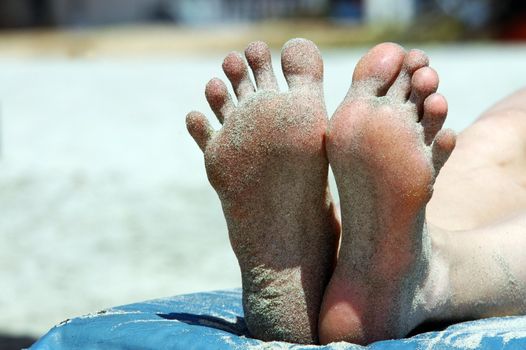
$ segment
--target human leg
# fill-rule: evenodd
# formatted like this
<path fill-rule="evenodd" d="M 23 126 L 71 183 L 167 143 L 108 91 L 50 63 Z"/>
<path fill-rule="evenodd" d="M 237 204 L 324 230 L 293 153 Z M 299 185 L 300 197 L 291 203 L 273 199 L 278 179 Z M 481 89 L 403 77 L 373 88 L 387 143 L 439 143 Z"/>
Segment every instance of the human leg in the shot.
<path fill-rule="evenodd" d="M 437 319 L 446 320 L 460 320 L 494 316 L 526 314 L 526 256 L 524 252 L 526 245 L 526 90 L 522 89 L 500 101 L 487 111 L 472 125 L 459 135 L 456 147 L 437 179 L 434 195 L 427 208 L 427 218 L 431 225 L 436 225 L 433 230 L 435 240 L 440 246 L 449 271 L 449 302 Z"/>
<path fill-rule="evenodd" d="M 464 231 L 443 231 L 437 228 L 431 230 L 443 266 L 447 268 L 448 278 L 444 283 L 447 287 L 447 294 L 441 305 L 428 315 L 426 321 L 460 321 L 488 317 L 522 315 L 526 314 L 526 256 L 523 252 L 526 248 L 526 211 L 505 219 L 476 229 Z"/>
<path fill-rule="evenodd" d="M 337 266 L 325 294 L 320 319 L 320 339 L 324 342 L 343 340 L 364 344 L 376 340 L 403 336 L 428 316 L 425 307 L 444 295 L 432 296 L 437 279 L 443 278 L 443 267 L 437 266 L 432 241 L 425 224 L 425 207 L 431 196 L 435 177 L 454 147 L 455 137 L 451 131 L 440 130 L 448 108 L 443 97 L 435 93 L 438 83 L 438 75 L 428 66 L 428 58 L 420 51 L 414 50 L 407 52 L 395 44 L 381 44 L 372 49 L 360 61 L 356 67 L 350 91 L 331 119 L 327 142 L 328 157 L 335 175 L 341 201 L 342 223 L 342 239 Z"/>
<path fill-rule="evenodd" d="M 282 53 L 282 68 L 290 89 L 285 92 L 279 92 L 270 61 L 270 53 L 264 42 L 252 43 L 244 53 L 255 76 L 257 92 L 250 80 L 244 59 L 237 52 L 228 55 L 222 66 L 238 98 L 237 106 L 232 102 L 224 84 L 218 79 L 213 79 L 207 84 L 206 93 L 209 104 L 224 126 L 218 131 L 213 131 L 204 116 L 196 111 L 187 116 L 187 128 L 204 153 L 208 178 L 220 197 L 228 227 L 230 240 L 241 269 L 245 317 L 249 330 L 255 337 L 265 340 L 280 340 L 303 343 L 317 342 L 317 326 L 319 310 L 324 290 L 334 267 L 339 231 L 327 184 L 328 163 L 325 150 L 325 137 L 327 122 L 322 90 L 323 65 L 319 51 L 311 41 L 296 38 L 285 44 Z"/>
<path fill-rule="evenodd" d="M 526 210 L 526 89 L 522 89 L 499 102 L 482 115 L 475 123 L 458 135 L 456 147 L 439 175 L 435 184 L 433 196 L 427 208 L 427 218 L 429 222 L 444 229 L 453 230 L 466 230 L 481 227 L 502 219 L 516 215 Z"/>
<path fill-rule="evenodd" d="M 433 196 L 426 210 L 427 226 L 421 214 L 410 214 L 414 196 L 402 196 L 398 186 L 419 178 L 419 162 L 407 165 L 411 172 L 400 172 L 400 164 L 407 163 L 419 146 L 406 138 L 407 131 L 385 119 L 377 124 L 370 121 L 379 119 L 378 105 L 385 106 L 386 102 L 377 100 L 361 111 L 359 105 L 344 101 L 335 116 L 347 115 L 346 123 L 331 123 L 331 132 L 337 127 L 345 132 L 354 129 L 354 138 L 368 145 L 369 149 L 360 148 L 348 137 L 352 147 L 341 147 L 345 152 L 334 152 L 335 143 L 329 137 L 328 150 L 342 198 L 343 236 L 339 262 L 325 295 L 320 321 L 320 339 L 325 342 L 343 339 L 361 343 L 392 337 L 399 337 L 420 323 L 430 321 L 451 321 L 493 316 L 523 314 L 526 310 L 526 263 L 523 252 L 526 245 L 525 182 L 526 124 L 524 100 L 526 92 L 520 91 L 493 107 L 458 137 L 457 147 L 436 179 Z M 384 91 L 399 88 L 400 74 L 408 55 L 383 45 L 383 50 L 373 49 L 356 68 L 371 78 L 369 85 L 383 81 L 387 87 L 378 96 L 390 96 Z M 427 141 L 426 129 L 439 130 L 446 112 L 435 97 L 427 103 L 428 116 L 434 116 L 428 124 L 422 118 L 423 138 Z M 401 157 L 394 156 L 385 148 L 397 149 L 401 144 L 412 145 L 414 150 L 406 149 Z M 407 225 L 401 230 L 399 217 L 404 214 L 415 217 L 416 226 Z M 387 99 L 389 114 L 395 117 L 404 114 L 400 109 L 392 111 L 393 103 Z M 369 141 L 378 139 L 391 141 L 374 144 Z M 356 121 L 368 118 L 368 123 L 360 125 Z M 354 97 L 352 90 L 346 99 L 352 102 Z M 399 201 L 389 202 L 389 196 L 398 197 Z M 388 68 L 393 66 L 400 67 L 396 72 Z M 415 186 L 423 190 L 425 182 Z M 363 188 L 368 194 L 359 196 Z M 374 162 L 386 167 L 372 166 Z M 374 214 L 363 221 L 369 212 Z"/>

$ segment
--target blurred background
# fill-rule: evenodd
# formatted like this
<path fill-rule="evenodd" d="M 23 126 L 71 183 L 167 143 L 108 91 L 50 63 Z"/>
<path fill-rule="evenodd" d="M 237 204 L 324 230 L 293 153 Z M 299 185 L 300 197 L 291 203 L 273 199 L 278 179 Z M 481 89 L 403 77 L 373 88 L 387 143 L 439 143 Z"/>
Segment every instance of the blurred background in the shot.
<path fill-rule="evenodd" d="M 305 37 L 317 42 L 324 56 L 326 104 L 330 115 L 345 95 L 356 62 L 372 45 L 387 40 L 426 50 L 441 78 L 441 92 L 448 98 L 451 112 L 446 125 L 460 132 L 494 102 L 524 85 L 526 78 L 526 2 L 517 0 L 85 0 L 0 0 L 0 349 L 17 349 L 28 346 L 55 324 L 65 319 L 120 304 L 189 292 L 241 286 L 236 259 L 231 251 L 219 202 L 207 181 L 201 154 L 185 130 L 184 115 L 195 108 L 212 116 L 204 98 L 204 84 L 214 76 L 223 77 L 221 62 L 230 50 L 243 50 L 250 41 L 267 40 L 273 51 L 274 66 L 279 72 L 279 48 L 291 37 Z M 283 90 L 287 86 L 278 72 Z"/>

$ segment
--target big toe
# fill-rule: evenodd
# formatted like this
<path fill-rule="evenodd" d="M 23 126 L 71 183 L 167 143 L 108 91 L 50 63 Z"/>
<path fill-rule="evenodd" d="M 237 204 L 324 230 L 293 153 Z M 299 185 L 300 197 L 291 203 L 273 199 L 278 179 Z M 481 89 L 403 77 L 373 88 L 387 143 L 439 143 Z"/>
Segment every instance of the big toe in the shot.
<path fill-rule="evenodd" d="M 282 69 L 288 84 L 291 89 L 293 89 L 299 86 L 313 83 L 321 86 L 323 78 L 323 63 L 320 51 L 312 41 L 305 39 L 298 38 L 289 40 L 283 47 L 281 57 Z"/>
<path fill-rule="evenodd" d="M 400 72 L 405 55 L 404 49 L 398 45 L 393 43 L 383 43 L 377 45 L 367 52 L 360 60 L 356 66 L 353 76 L 353 82 L 351 90 L 353 93 L 364 94 L 372 94 L 377 96 L 381 96 L 385 94 Z"/>

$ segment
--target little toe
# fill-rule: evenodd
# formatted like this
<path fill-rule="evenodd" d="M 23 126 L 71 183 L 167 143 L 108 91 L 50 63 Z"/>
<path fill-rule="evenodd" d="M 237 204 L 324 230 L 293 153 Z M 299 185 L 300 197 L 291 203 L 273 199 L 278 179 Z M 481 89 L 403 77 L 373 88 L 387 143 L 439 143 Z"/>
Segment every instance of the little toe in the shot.
<path fill-rule="evenodd" d="M 372 94 L 378 96 L 383 96 L 396 78 L 400 72 L 405 55 L 404 49 L 398 45 L 393 43 L 383 43 L 377 45 L 366 53 L 359 61 L 354 71 L 352 80 L 353 82 L 349 93 L 362 95 L 363 94 Z"/>
<path fill-rule="evenodd" d="M 395 81 L 388 90 L 387 95 L 391 97 L 405 102 L 408 98 L 411 91 L 411 80 L 414 73 L 419 69 L 428 65 L 429 64 L 429 60 L 426 54 L 422 50 L 413 49 L 406 54 L 403 61 L 401 69 Z"/>
<path fill-rule="evenodd" d="M 437 93 L 433 93 L 427 97 L 424 101 L 423 106 L 423 110 L 421 123 L 423 127 L 424 131 L 424 136 L 426 145 L 430 145 L 438 132 L 442 127 L 446 118 L 448 110 L 447 100 L 441 94 Z"/>
<path fill-rule="evenodd" d="M 206 98 L 211 108 L 215 114 L 220 123 L 222 124 L 225 118 L 230 114 L 234 107 L 230 94 L 229 94 L 226 86 L 223 81 L 217 78 L 213 78 L 207 83 L 205 91 Z"/>
<path fill-rule="evenodd" d="M 227 55 L 223 62 L 222 66 L 225 73 L 231 83 L 239 102 L 251 95 L 255 92 L 255 90 L 252 82 L 250 79 L 246 62 L 241 55 L 237 52 L 232 52 Z"/>
<path fill-rule="evenodd" d="M 291 89 L 309 84 L 314 84 L 321 88 L 323 77 L 323 63 L 320 51 L 312 41 L 306 39 L 296 38 L 288 41 L 283 47 L 281 57 L 282 68 L 286 81 Z"/>
<path fill-rule="evenodd" d="M 437 134 L 433 142 L 432 147 L 432 158 L 435 171 L 437 174 L 443 166 L 451 154 L 456 144 L 456 135 L 454 131 L 450 129 L 441 129 Z"/>
<path fill-rule="evenodd" d="M 278 84 L 272 67 L 271 58 L 271 54 L 267 44 L 261 41 L 250 43 L 245 52 L 245 56 L 254 74 L 256 84 L 258 89 L 264 89 L 276 91 L 278 90 Z"/>
<path fill-rule="evenodd" d="M 411 93 L 409 99 L 409 103 L 413 104 L 416 108 L 420 116 L 423 110 L 423 105 L 424 101 L 428 96 L 436 91 L 438 87 L 439 83 L 439 79 L 438 75 L 435 70 L 429 67 L 423 67 L 414 72 L 411 82 Z"/>
<path fill-rule="evenodd" d="M 207 118 L 200 112 L 193 111 L 188 113 L 186 117 L 186 123 L 187 129 L 198 145 L 204 153 L 206 147 L 214 132 Z"/>

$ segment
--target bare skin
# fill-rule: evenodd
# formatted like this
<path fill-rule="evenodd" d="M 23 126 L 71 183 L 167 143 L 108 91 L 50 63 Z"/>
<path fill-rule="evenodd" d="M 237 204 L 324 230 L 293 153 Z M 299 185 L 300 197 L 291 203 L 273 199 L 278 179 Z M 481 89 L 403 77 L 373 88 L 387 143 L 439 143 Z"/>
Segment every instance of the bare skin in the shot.
<path fill-rule="evenodd" d="M 252 43 L 244 52 L 256 78 L 257 92 L 248 76 L 248 68 L 238 53 L 229 54 L 222 65 L 240 102 L 235 106 L 221 81 L 213 78 L 207 86 L 206 95 L 212 109 L 224 126 L 219 132 L 212 130 L 203 114 L 192 112 L 187 117 L 188 129 L 204 153 L 208 176 L 222 202 L 232 244 L 240 265 L 243 279 L 243 298 L 246 320 L 253 335 L 261 339 L 308 343 L 319 341 L 325 343 L 342 340 L 365 344 L 376 340 L 402 337 L 421 323 L 429 321 L 449 321 L 526 313 L 526 259 L 521 251 L 526 245 L 526 100 L 526 90 L 518 92 L 493 107 L 459 136 L 455 150 L 446 162 L 455 145 L 455 134 L 441 128 L 447 113 L 446 100 L 436 92 L 439 77 L 428 65 L 426 54 L 415 50 L 406 52 L 395 44 L 381 44 L 370 51 L 357 66 L 350 91 L 328 126 L 322 95 L 322 62 L 317 48 L 307 40 L 292 40 L 283 47 L 282 66 L 290 91 L 279 92 L 271 67 L 269 50 L 264 43 Z M 334 273 L 339 227 L 327 186 L 327 158 L 327 153 L 335 174 L 342 202 L 343 236 L 338 263 Z"/>
<path fill-rule="evenodd" d="M 425 207 L 432 194 L 432 187 L 437 174 L 453 149 L 456 137 L 450 130 L 439 131 L 448 109 L 443 96 L 434 93 L 438 85 L 438 76 L 428 65 L 428 59 L 422 52 L 414 50 L 407 53 L 397 45 L 387 43 L 376 46 L 357 64 L 351 89 L 331 120 L 327 140 L 327 151 L 338 187 L 341 201 L 343 231 L 338 263 L 326 292 L 320 320 L 320 337 L 322 341 L 344 340 L 362 344 L 377 340 L 403 336 L 421 321 L 421 297 L 427 293 L 427 284 L 431 276 L 431 243 L 425 224 Z"/>
<path fill-rule="evenodd" d="M 237 107 L 232 101 L 223 82 L 213 78 L 206 87 L 206 99 L 224 127 L 215 132 L 201 113 L 193 112 L 186 117 L 188 130 L 204 153 L 207 174 L 221 201 L 228 227 L 230 240 L 240 266 L 242 277 L 245 320 L 252 335 L 263 340 L 281 340 L 300 343 L 317 343 L 318 316 L 324 290 L 332 273 L 339 235 L 339 228 L 327 184 L 328 164 L 324 143 L 328 121 L 323 99 L 323 65 L 319 51 L 312 42 L 302 39 L 294 39 L 285 44 L 282 53 L 282 67 L 290 91 L 279 92 L 266 44 L 259 42 L 251 43 L 244 53 L 254 74 L 257 86 L 257 91 L 249 78 L 247 65 L 239 53 L 231 53 L 224 59 L 223 68 L 232 85 L 238 100 Z"/>
<path fill-rule="evenodd" d="M 519 215 L 526 209 L 526 101 L 526 89 L 522 89 L 499 102 L 487 111 L 472 125 L 459 135 L 456 147 L 437 180 L 433 197 L 428 206 L 428 222 L 448 230 L 468 230 L 485 226 Z"/>
<path fill-rule="evenodd" d="M 419 51 L 406 52 L 392 44 L 381 44 L 371 50 L 356 67 L 351 90 L 331 120 L 327 145 L 329 159 L 334 171 L 341 199 L 343 233 L 338 264 L 325 294 L 320 317 L 320 338 L 323 343 L 340 340 L 363 344 L 378 340 L 402 337 L 419 324 L 429 321 L 448 321 L 525 313 L 526 282 L 525 259 L 520 248 L 526 246 L 526 222 L 524 192 L 525 148 L 526 130 L 524 126 L 524 107 L 518 108 L 519 99 L 515 98 L 495 107 L 459 137 L 459 146 L 438 180 L 433 198 L 430 202 L 436 177 L 455 145 L 454 135 L 448 131 L 440 131 L 448 107 L 443 97 L 434 92 L 439 83 L 435 72 L 427 67 L 427 58 Z M 468 183 L 479 176 L 482 168 L 485 183 L 464 187 L 458 183 Z M 511 195 L 507 199 L 499 201 L 503 190 Z M 474 206 L 465 197 L 484 202 Z M 488 141 L 488 136 L 500 142 L 498 147 Z"/>
<path fill-rule="evenodd" d="M 449 281 L 452 298 L 451 307 L 443 310 L 435 319 L 452 320 L 474 319 L 483 317 L 526 314 L 526 257 L 524 253 L 526 242 L 526 91 L 522 89 L 499 102 L 482 115 L 476 122 L 459 135 L 457 145 L 437 180 L 434 195 L 428 206 L 427 217 L 437 241 L 441 244 L 450 270 Z"/>

